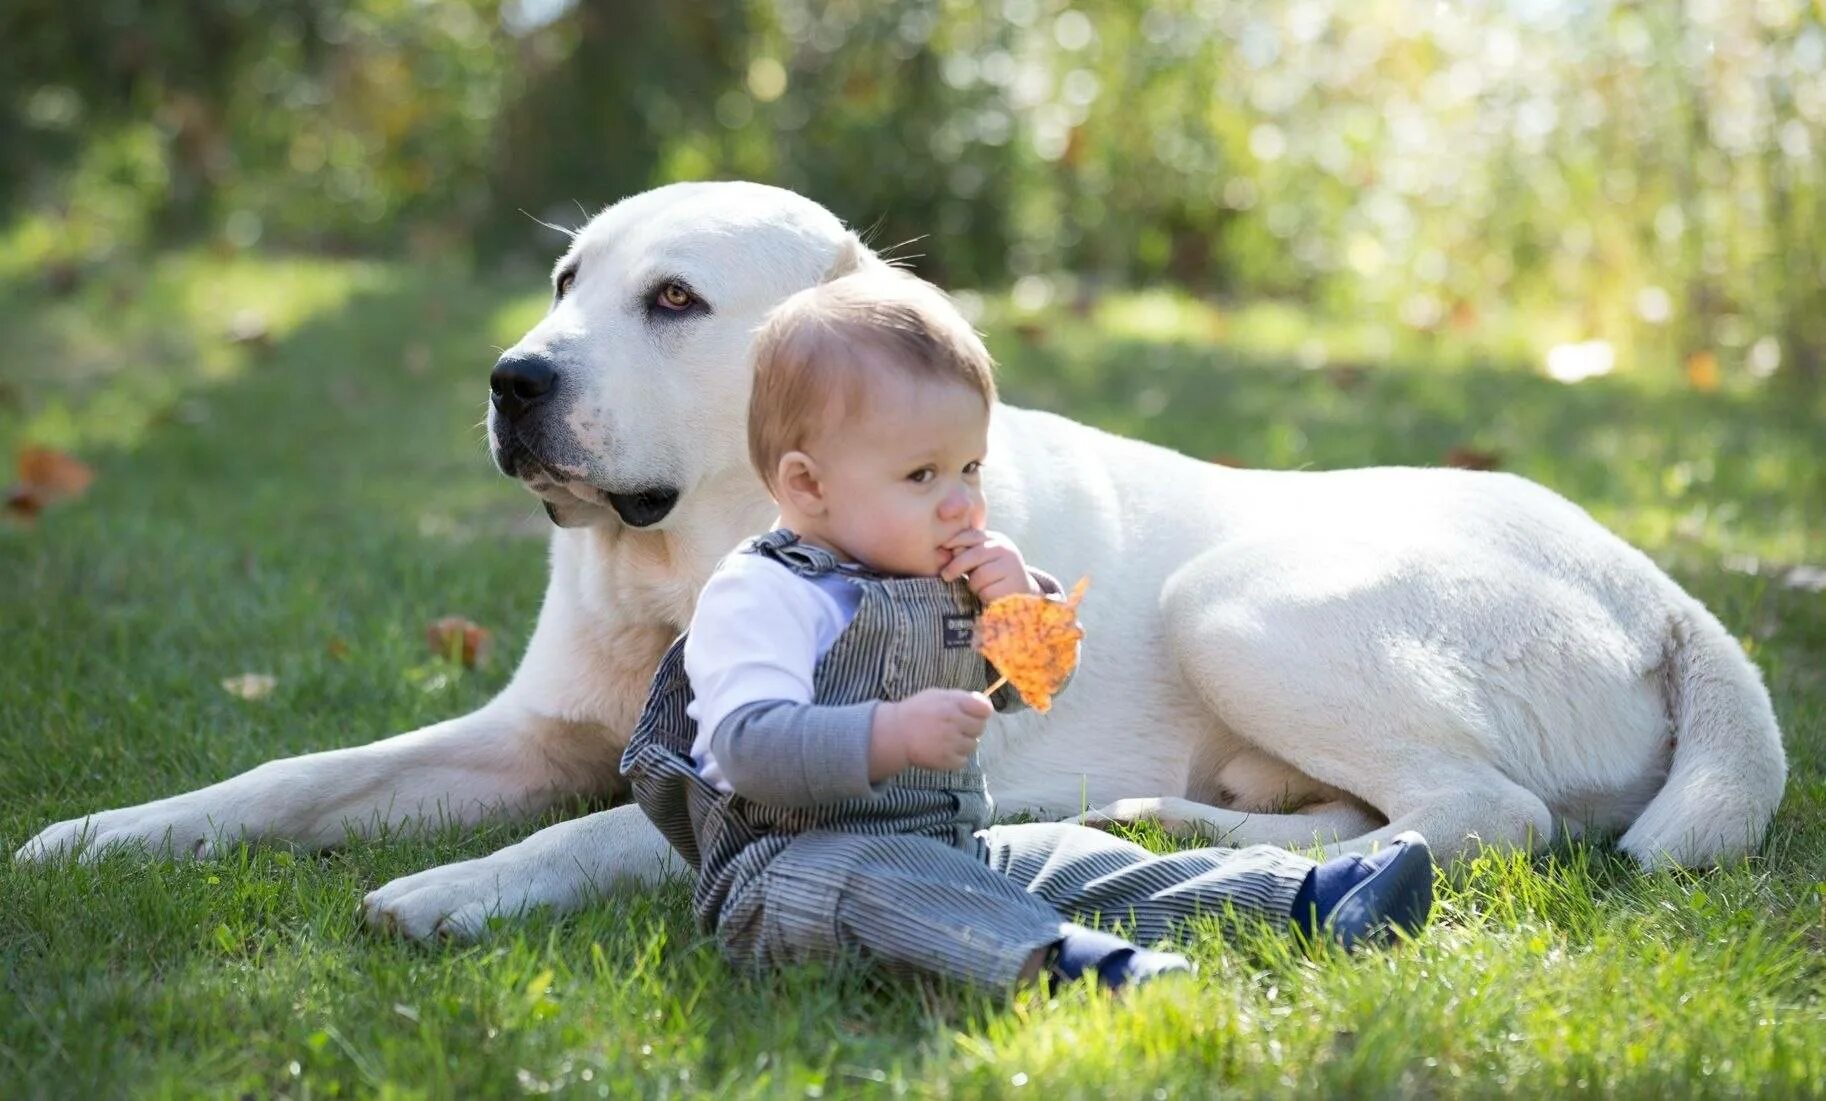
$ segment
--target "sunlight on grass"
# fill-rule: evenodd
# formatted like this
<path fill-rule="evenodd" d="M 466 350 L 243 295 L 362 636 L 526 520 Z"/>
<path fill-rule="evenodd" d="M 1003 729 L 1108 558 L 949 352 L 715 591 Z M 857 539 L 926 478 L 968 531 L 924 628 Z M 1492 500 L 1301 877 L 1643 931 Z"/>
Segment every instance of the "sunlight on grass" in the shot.
<path fill-rule="evenodd" d="M 72 450 L 100 447 L 133 448 L 153 425 L 167 418 L 184 419 L 183 401 L 189 395 L 234 379 L 258 362 L 265 349 L 312 319 L 341 308 L 352 295 L 375 290 L 389 274 L 379 265 L 342 261 L 242 257 L 224 262 L 201 253 L 161 256 L 146 270 L 112 271 L 82 287 L 69 299 L 46 302 L 12 288 L 0 288 L 0 322 L 18 339 L 9 380 L 40 400 L 21 420 L 0 415 L 0 443 L 29 442 Z"/>

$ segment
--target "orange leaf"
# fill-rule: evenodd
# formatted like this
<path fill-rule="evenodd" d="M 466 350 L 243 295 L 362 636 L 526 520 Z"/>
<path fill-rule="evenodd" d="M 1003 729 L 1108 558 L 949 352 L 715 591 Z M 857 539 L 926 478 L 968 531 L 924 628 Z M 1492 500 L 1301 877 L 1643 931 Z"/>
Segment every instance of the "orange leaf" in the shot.
<path fill-rule="evenodd" d="M 80 461 L 63 453 L 40 447 L 27 447 L 20 450 L 15 460 L 19 483 L 7 489 L 4 511 L 16 520 L 29 523 L 46 507 L 61 499 L 81 495 L 92 483 L 94 475 L 92 469 Z"/>
<path fill-rule="evenodd" d="M 990 603 L 977 622 L 977 648 L 1035 711 L 1048 713 L 1052 697 L 1063 685 L 1077 663 L 1077 645 L 1084 632 L 1077 622 L 1076 610 L 1088 585 L 1088 577 L 1080 579 L 1064 601 L 1024 594 L 1007 595 Z"/>
<path fill-rule="evenodd" d="M 427 644 L 436 653 L 472 669 L 485 659 L 489 647 L 490 632 L 461 616 L 446 616 L 435 621 L 426 627 Z"/>
<path fill-rule="evenodd" d="M 19 451 L 16 462 L 18 478 L 25 487 L 36 492 L 41 501 L 48 502 L 60 498 L 77 496 L 86 491 L 95 477 L 90 467 L 67 454 L 41 447 L 26 447 Z"/>

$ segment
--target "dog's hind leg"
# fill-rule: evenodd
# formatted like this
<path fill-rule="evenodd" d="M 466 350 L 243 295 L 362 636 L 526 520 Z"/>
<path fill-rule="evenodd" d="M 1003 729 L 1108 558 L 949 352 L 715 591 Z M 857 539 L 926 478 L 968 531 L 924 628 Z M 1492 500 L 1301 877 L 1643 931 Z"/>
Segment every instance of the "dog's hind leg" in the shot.
<path fill-rule="evenodd" d="M 1257 813 L 1212 806 L 1173 796 L 1119 799 L 1066 821 L 1101 828 L 1117 823 L 1151 822 L 1175 837 L 1202 839 L 1212 844 L 1239 846 L 1266 844 L 1297 848 L 1334 845 L 1356 839 L 1383 825 L 1383 818 L 1354 800 L 1342 799 L 1311 805 L 1291 814 Z"/>
<path fill-rule="evenodd" d="M 1477 778 L 1456 778 L 1429 798 L 1399 812 L 1387 823 L 1373 811 L 1351 799 L 1313 805 L 1293 814 L 1258 814 L 1210 806 L 1176 798 L 1137 798 L 1120 800 L 1067 821 L 1100 828 L 1116 823 L 1153 822 L 1174 836 L 1234 847 L 1259 844 L 1322 850 L 1325 856 L 1370 852 L 1410 829 L 1432 840 L 1436 858 L 1442 863 L 1473 854 L 1484 846 L 1532 851 L 1551 841 L 1553 825 L 1549 809 L 1537 796 L 1493 774 Z"/>

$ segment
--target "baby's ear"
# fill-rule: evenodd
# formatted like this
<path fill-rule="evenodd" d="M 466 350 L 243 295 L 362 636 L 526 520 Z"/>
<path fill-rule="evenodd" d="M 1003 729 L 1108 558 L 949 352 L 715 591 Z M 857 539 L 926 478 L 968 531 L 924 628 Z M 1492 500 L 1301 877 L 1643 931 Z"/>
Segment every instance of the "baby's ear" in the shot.
<path fill-rule="evenodd" d="M 863 269 L 867 265 L 880 262 L 873 252 L 852 231 L 845 234 L 836 256 L 822 277 L 821 282 L 828 282 Z"/>
<path fill-rule="evenodd" d="M 775 481 L 777 497 L 783 504 L 789 504 L 801 514 L 821 517 L 825 510 L 821 480 L 815 460 L 802 451 L 792 451 L 782 455 L 776 471 Z"/>

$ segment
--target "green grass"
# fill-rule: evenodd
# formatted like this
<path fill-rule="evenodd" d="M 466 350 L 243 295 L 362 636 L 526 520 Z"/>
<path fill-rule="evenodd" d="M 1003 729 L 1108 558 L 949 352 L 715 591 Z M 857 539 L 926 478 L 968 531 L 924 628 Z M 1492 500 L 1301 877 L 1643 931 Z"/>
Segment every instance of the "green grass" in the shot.
<path fill-rule="evenodd" d="M 1826 1092 L 1826 596 L 1782 584 L 1782 568 L 1826 562 L 1826 421 L 1819 402 L 1743 383 L 1700 395 L 1671 372 L 1645 368 L 1568 387 L 1451 345 L 1406 341 L 1390 363 L 1361 357 L 1350 335 L 1277 307 L 1224 311 L 1142 295 L 1027 327 L 993 302 L 989 322 L 1009 396 L 1205 456 L 1276 467 L 1438 462 L 1451 447 L 1474 446 L 1571 496 L 1656 557 L 1739 634 L 1769 677 L 1791 750 L 1791 789 L 1760 860 L 1713 874 L 1642 877 L 1605 847 L 1561 846 L 1536 859 L 1485 857 L 1442 882 L 1435 926 L 1414 946 L 1365 958 L 1302 954 L 1268 931 L 1227 943 L 1207 928 L 1193 942 L 1202 975 L 1115 1006 L 1082 990 L 1004 1002 L 941 986 L 884 983 L 858 968 L 736 979 L 690 925 L 684 886 L 615 894 L 583 914 L 507 924 L 479 948 L 425 949 L 369 935 L 355 918 L 361 893 L 421 866 L 484 854 L 534 827 L 500 827 L 310 855 L 261 846 L 200 866 L 111 857 L 93 866 L 0 869 L 0 1096 L 684 1094 L 1149 1097 L 1205 1095 L 1789 1095 Z M 175 256 L 97 276 L 61 299 L 14 275 L 0 285 L 0 448 L 33 440 L 76 450 L 99 469 L 90 494 L 0 536 L 0 848 L 9 851 L 51 820 L 182 791 L 287 753 L 358 743 L 471 709 L 502 685 L 526 640 L 543 586 L 543 519 L 531 498 L 491 472 L 478 428 L 487 364 L 543 308 L 535 277 L 478 281 L 405 266 Z M 470 673 L 429 657 L 422 626 L 454 612 L 495 630 L 494 662 Z M 270 348 L 226 343 L 224 318 L 243 307 L 265 311 Z M 258 703 L 230 697 L 219 680 L 248 670 L 276 675 L 278 690 Z M 1289 367 L 1318 341 L 1353 369 Z"/>

